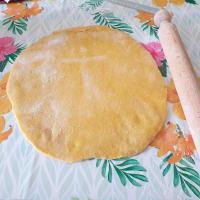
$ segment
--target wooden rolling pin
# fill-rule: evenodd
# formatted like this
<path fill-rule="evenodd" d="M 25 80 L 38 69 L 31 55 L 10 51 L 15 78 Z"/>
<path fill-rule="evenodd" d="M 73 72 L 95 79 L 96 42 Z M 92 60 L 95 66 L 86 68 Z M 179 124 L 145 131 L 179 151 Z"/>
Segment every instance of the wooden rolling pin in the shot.
<path fill-rule="evenodd" d="M 175 86 L 181 102 L 187 122 L 195 144 L 197 151 L 200 157 L 200 85 L 198 81 L 193 68 L 190 60 L 187 54 L 177 29 L 175 25 L 171 23 L 171 19 L 170 15 L 166 10 L 162 9 L 155 14 L 154 19 L 155 24 L 159 27 L 158 34 L 165 55 L 170 69 L 174 80 Z"/>

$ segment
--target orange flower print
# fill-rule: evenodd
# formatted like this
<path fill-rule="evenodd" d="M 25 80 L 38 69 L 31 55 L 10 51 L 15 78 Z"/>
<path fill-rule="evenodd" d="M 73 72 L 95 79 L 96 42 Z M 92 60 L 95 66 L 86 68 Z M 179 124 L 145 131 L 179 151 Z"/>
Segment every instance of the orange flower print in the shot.
<path fill-rule="evenodd" d="M 9 3 L 11 4 L 7 4 L 7 9 L 2 11 L 5 15 L 6 13 L 5 17 L 7 18 L 8 17 L 13 17 L 12 20 L 16 20 L 24 16 L 21 14 L 23 13 L 25 5 L 23 4 L 25 3 Z"/>
<path fill-rule="evenodd" d="M 25 13 L 24 18 L 28 18 L 32 16 L 35 16 L 41 13 L 44 9 L 45 8 L 39 8 L 39 7 L 38 3 L 34 3 L 34 5 L 30 8 L 25 9 Z"/>
<path fill-rule="evenodd" d="M 152 0 L 152 4 L 153 4 L 159 7 L 163 7 L 167 6 L 168 2 L 167 0 Z"/>
<path fill-rule="evenodd" d="M 37 2 L 35 2 L 31 8 L 27 8 L 27 7 L 25 3 L 13 3 L 7 4 L 7 9 L 3 11 L 2 11 L 5 15 L 6 18 L 11 17 L 11 19 L 9 20 L 15 21 L 13 20 L 17 20 L 23 17 L 26 18 L 30 17 L 31 16 L 35 16 L 42 12 L 44 8 L 39 8 L 39 6 Z"/>
<path fill-rule="evenodd" d="M 191 157 L 192 154 L 193 156 L 195 149 L 196 151 L 196 148 L 193 141 L 191 134 L 188 134 L 188 136 L 183 136 L 179 137 L 178 142 L 174 147 L 172 151 L 170 151 L 174 154 L 173 155 L 168 161 L 168 163 L 172 164 L 176 164 L 175 163 L 180 161 L 185 154 L 187 157 Z"/>
<path fill-rule="evenodd" d="M 1 144 L 4 140 L 8 139 L 8 136 L 12 133 L 13 129 L 11 125 L 7 131 L 4 131 L 5 127 L 5 121 L 4 117 L 0 116 L 0 142 Z"/>
<path fill-rule="evenodd" d="M 159 157 L 160 157 L 166 154 L 167 152 L 172 151 L 173 151 L 174 145 L 176 145 L 178 142 L 178 133 L 176 131 L 176 125 L 172 123 L 169 122 L 167 128 L 165 128 L 159 133 L 151 144 L 151 146 L 155 147 L 159 149 L 157 155 Z"/>
<path fill-rule="evenodd" d="M 189 157 L 193 154 L 196 149 L 193 139 L 191 135 L 192 134 L 188 134 L 187 138 L 185 140 L 186 145 L 185 150 L 185 154 L 188 158 Z"/>
<path fill-rule="evenodd" d="M 170 83 L 167 88 L 167 101 L 173 104 L 173 111 L 176 116 L 180 119 L 185 120 L 185 116 L 181 105 L 180 100 L 177 93 L 174 83 L 173 78 L 172 80 L 171 78 Z"/>
<path fill-rule="evenodd" d="M 189 157 L 194 153 L 195 149 L 196 149 L 191 135 L 189 134 L 186 136 L 184 136 L 182 131 L 181 131 L 179 126 L 174 124 L 170 122 L 168 122 L 168 126 L 165 128 L 159 133 L 151 144 L 151 146 L 158 148 L 157 156 L 159 157 L 163 156 L 169 152 L 173 153 L 172 154 L 172 155 L 168 161 L 168 163 L 173 164 L 174 164 L 180 161 L 183 157 L 185 154 L 188 158 Z M 178 128 L 178 132 L 177 130 Z"/>
<path fill-rule="evenodd" d="M 153 4 L 159 7 L 165 7 L 169 4 L 167 3 L 170 3 L 176 6 L 180 6 L 180 5 L 184 4 L 185 0 L 152 0 L 152 4 Z"/>
<path fill-rule="evenodd" d="M 183 111 L 181 103 L 180 102 L 173 105 L 173 111 L 174 113 L 179 119 L 186 120 L 185 115 Z"/>
<path fill-rule="evenodd" d="M 12 107 L 10 102 L 7 96 L 6 89 L 7 82 L 9 77 L 9 73 L 6 73 L 0 81 L 0 114 L 5 114 L 11 111 Z M 4 131 L 5 127 L 5 119 L 4 117 L 0 115 L 0 143 L 7 139 L 8 139 L 8 137 L 12 132 L 12 126 L 10 126 L 10 128 L 8 130 Z"/>
<path fill-rule="evenodd" d="M 170 0 L 168 1 L 174 5 L 178 6 L 184 4 L 185 0 Z"/>
<path fill-rule="evenodd" d="M 3 77 L 1 81 L 0 79 L 0 114 L 5 114 L 11 111 L 12 107 L 7 95 L 6 91 L 6 87 L 9 76 L 9 73 L 6 73 Z"/>
<path fill-rule="evenodd" d="M 170 79 L 170 83 L 168 87 L 167 88 L 167 101 L 169 101 L 171 103 L 176 103 L 180 102 L 180 100 L 177 93 L 174 83 L 173 79 Z"/>
<path fill-rule="evenodd" d="M 176 164 L 175 163 L 181 160 L 184 155 L 186 146 L 185 139 L 183 136 L 179 138 L 177 144 L 174 145 L 172 151 L 170 151 L 174 154 L 173 155 L 168 161 L 168 163 L 172 164 Z"/>
<path fill-rule="evenodd" d="M 154 15 L 150 13 L 142 12 L 144 11 L 137 10 L 138 13 L 139 14 L 134 17 L 137 18 L 141 21 L 139 22 L 142 23 L 149 21 L 149 24 L 148 22 L 147 26 L 151 26 L 154 25 Z"/>

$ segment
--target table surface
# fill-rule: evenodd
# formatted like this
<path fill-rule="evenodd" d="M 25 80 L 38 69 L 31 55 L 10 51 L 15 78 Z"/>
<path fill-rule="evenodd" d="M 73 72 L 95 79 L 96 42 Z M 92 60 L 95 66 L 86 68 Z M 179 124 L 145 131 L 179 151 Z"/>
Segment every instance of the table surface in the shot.
<path fill-rule="evenodd" d="M 184 117 L 178 96 L 174 87 L 171 75 L 157 35 L 158 28 L 154 24 L 152 14 L 146 13 L 112 4 L 103 0 L 35 0 L 28 2 L 9 4 L 0 4 L 0 158 L 0 181 L 1 185 L 0 194 L 0 199 L 63 200 L 120 200 L 145 199 L 149 200 L 180 199 L 200 199 L 200 160 L 198 156 Z M 12 64 L 20 53 L 33 42 L 44 36 L 56 30 L 78 26 L 96 25 L 106 25 L 125 32 L 129 34 L 146 48 L 155 60 L 168 88 L 168 96 L 167 101 L 168 113 L 164 129 L 159 134 L 150 146 L 142 153 L 134 157 L 115 160 L 98 160 L 94 159 L 72 164 L 65 163 L 55 160 L 37 152 L 24 137 L 18 127 L 6 93 L 6 86 Z M 157 8 L 165 7 L 172 13 L 173 21 L 177 26 L 187 51 L 191 59 L 198 77 L 200 77 L 200 0 L 128 0 Z"/>

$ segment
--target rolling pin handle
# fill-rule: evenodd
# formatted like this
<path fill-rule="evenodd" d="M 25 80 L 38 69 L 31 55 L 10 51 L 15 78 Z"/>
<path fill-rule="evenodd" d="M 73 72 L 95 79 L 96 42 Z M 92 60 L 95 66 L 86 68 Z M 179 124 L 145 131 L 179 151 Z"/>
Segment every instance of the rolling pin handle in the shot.
<path fill-rule="evenodd" d="M 160 24 L 164 22 L 171 22 L 171 17 L 168 11 L 164 9 L 159 10 L 155 15 L 154 18 L 154 22 L 156 26 L 160 27 Z"/>

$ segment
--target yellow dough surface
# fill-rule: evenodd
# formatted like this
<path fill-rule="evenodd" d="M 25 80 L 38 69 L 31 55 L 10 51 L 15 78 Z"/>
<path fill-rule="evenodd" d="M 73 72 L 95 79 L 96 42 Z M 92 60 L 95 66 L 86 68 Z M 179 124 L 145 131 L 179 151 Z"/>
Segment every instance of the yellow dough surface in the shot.
<path fill-rule="evenodd" d="M 163 126 L 166 116 L 166 87 L 155 62 L 147 51 L 138 43 L 128 35 L 122 32 L 104 27 L 96 26 L 80 27 L 55 32 L 41 39 L 23 51 L 16 61 L 11 71 L 7 88 L 8 95 L 10 99 L 20 128 L 28 140 L 40 151 L 54 158 L 68 162 L 72 162 L 92 158 L 101 158 L 110 159 L 131 156 L 140 153 L 146 148 Z"/>

